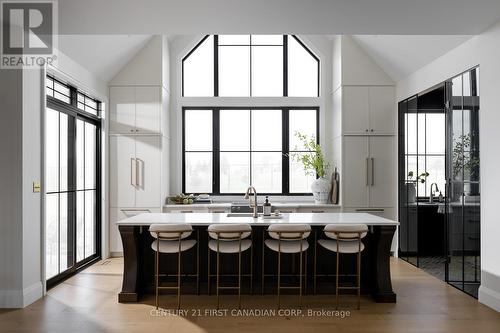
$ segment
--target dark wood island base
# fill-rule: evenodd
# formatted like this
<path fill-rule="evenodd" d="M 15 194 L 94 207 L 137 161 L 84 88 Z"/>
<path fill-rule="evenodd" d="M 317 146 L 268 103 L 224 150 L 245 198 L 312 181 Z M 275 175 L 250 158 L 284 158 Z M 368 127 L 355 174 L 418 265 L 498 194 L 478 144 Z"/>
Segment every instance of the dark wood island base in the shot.
<path fill-rule="evenodd" d="M 126 225 L 118 225 L 123 244 L 124 265 L 122 289 L 118 296 L 119 303 L 138 302 L 143 294 L 154 294 L 154 253 L 150 246 L 153 240 L 148 231 L 148 226 Z M 397 226 L 389 225 L 374 225 L 369 227 L 370 231 L 363 241 L 365 248 L 362 254 L 361 285 L 363 294 L 370 294 L 377 303 L 396 303 L 396 295 L 392 288 L 390 269 L 390 258 L 391 244 Z M 196 247 L 183 254 L 182 274 L 192 274 L 196 269 L 196 257 L 199 252 L 200 278 L 200 288 L 202 293 L 207 291 L 208 251 L 206 226 L 193 226 L 193 237 L 198 239 L 199 251 Z M 316 265 L 318 274 L 316 290 L 318 294 L 335 294 L 335 279 L 334 272 L 335 258 L 334 254 L 318 247 L 316 251 L 317 256 Z M 265 226 L 252 226 L 253 256 L 253 290 L 250 290 L 248 278 L 242 280 L 243 293 L 249 294 L 260 293 L 262 277 L 262 245 Z M 306 295 L 313 293 L 313 283 L 315 244 L 316 239 L 322 237 L 322 225 L 313 225 L 313 231 L 308 240 L 310 246 L 307 252 L 307 280 Z M 342 255 L 340 261 L 341 273 L 348 274 L 354 271 L 355 263 L 354 256 Z M 164 255 L 160 262 L 160 271 L 168 275 L 170 266 L 175 269 L 175 256 Z M 184 277 L 182 286 L 184 294 L 196 293 L 196 279 Z M 276 271 L 276 255 L 266 250 L 266 274 Z M 235 258 L 228 257 L 221 260 L 222 270 L 233 274 Z M 294 256 L 282 259 L 283 268 L 289 268 L 292 273 L 297 271 Z M 275 283 L 272 278 L 266 278 L 266 293 L 276 292 Z M 246 261 L 243 265 L 243 269 L 248 266 L 250 251 L 242 257 Z"/>

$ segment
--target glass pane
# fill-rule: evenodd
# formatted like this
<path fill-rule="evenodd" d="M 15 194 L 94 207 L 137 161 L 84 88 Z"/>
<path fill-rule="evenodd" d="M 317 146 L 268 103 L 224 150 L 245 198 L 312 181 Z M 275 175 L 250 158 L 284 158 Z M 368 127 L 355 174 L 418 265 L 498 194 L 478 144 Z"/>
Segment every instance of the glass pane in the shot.
<path fill-rule="evenodd" d="M 293 158 L 290 158 L 289 171 L 290 169 L 290 178 L 289 182 L 290 186 L 290 193 L 311 193 L 311 183 L 314 181 L 315 177 L 314 175 L 306 175 L 302 163 Z M 295 153 L 301 155 L 305 153 Z"/>
<path fill-rule="evenodd" d="M 252 110 L 252 151 L 282 151 L 282 110 Z"/>
<path fill-rule="evenodd" d="M 212 151 L 212 110 L 185 110 L 185 117 L 184 131 L 185 149 L 187 151 Z"/>
<path fill-rule="evenodd" d="M 76 257 L 77 263 L 85 258 L 84 245 L 84 240 L 85 230 L 84 232 L 85 222 L 84 218 L 85 214 L 84 207 L 85 207 L 84 194 L 83 190 L 76 193 L 77 197 L 76 204 L 76 210 L 77 214 L 76 219 L 76 251 L 77 259 Z"/>
<path fill-rule="evenodd" d="M 85 253 L 85 257 L 88 257 L 96 253 L 95 242 L 96 212 L 96 193 L 95 189 L 90 191 L 85 191 Z"/>
<path fill-rule="evenodd" d="M 220 193 L 243 193 L 250 183 L 250 154 L 248 153 L 220 152 Z"/>
<path fill-rule="evenodd" d="M 431 183 L 427 180 L 425 183 L 417 182 L 417 196 L 424 197 L 428 195 L 427 189 L 429 188 Z M 417 158 L 417 172 L 416 176 L 417 176 L 425 172 L 426 172 L 426 162 L 425 155 L 421 156 L 419 155 Z"/>
<path fill-rule="evenodd" d="M 214 54 L 213 37 L 209 36 L 205 41 L 194 50 L 183 62 L 183 96 L 214 96 Z"/>
<path fill-rule="evenodd" d="M 445 138 L 446 140 L 445 131 L 445 114 L 444 113 L 440 114 L 427 114 L 426 127 L 426 136 L 427 154 L 445 154 Z"/>
<path fill-rule="evenodd" d="M 85 123 L 81 120 L 77 120 L 76 127 L 76 175 L 77 177 L 76 181 L 77 185 L 77 190 L 81 190 L 84 189 L 85 171 L 85 139 L 84 141 L 85 133 L 84 134 L 85 127 Z"/>
<path fill-rule="evenodd" d="M 219 49 L 219 96 L 244 96 L 242 97 L 250 96 L 250 49 L 246 46 L 221 46 Z"/>
<path fill-rule="evenodd" d="M 300 140 L 297 138 L 296 133 L 306 134 L 309 138 L 316 137 L 317 129 L 316 110 L 289 110 L 289 150 L 304 150 L 305 148 Z"/>
<path fill-rule="evenodd" d="M 70 104 L 70 98 L 67 96 L 60 93 L 56 91 L 55 90 L 53 98 L 54 96 L 55 98 L 60 100 L 66 103 Z"/>
<path fill-rule="evenodd" d="M 282 47 L 276 46 L 256 46 L 252 48 L 252 96 L 259 96 L 263 97 L 274 96 L 283 96 L 283 51 Z"/>
<path fill-rule="evenodd" d="M 61 193 L 59 196 L 60 200 L 59 211 L 60 216 L 59 221 L 59 253 L 60 259 L 59 266 L 60 272 L 64 271 L 71 266 L 71 264 L 68 259 L 68 255 L 71 250 L 71 245 L 68 238 L 68 193 Z"/>
<path fill-rule="evenodd" d="M 187 152 L 185 155 L 185 191 L 188 193 L 212 193 L 212 153 L 191 153 Z"/>
<path fill-rule="evenodd" d="M 318 61 L 301 45 L 297 41 L 294 37 L 290 36 L 288 38 L 288 96 L 307 97 L 318 97 L 318 81 L 319 83 Z"/>
<path fill-rule="evenodd" d="M 58 220 L 59 216 L 59 204 L 58 202 L 59 194 L 50 194 L 46 195 L 45 200 L 45 212 L 46 234 L 46 278 L 48 279 L 58 274 L 59 270 L 58 268 L 59 244 L 58 228 L 59 222 Z"/>
<path fill-rule="evenodd" d="M 252 153 L 251 162 L 252 160 L 252 185 L 255 186 L 258 191 L 264 193 L 282 193 L 282 153 Z"/>
<path fill-rule="evenodd" d="M 251 37 L 252 41 L 252 45 L 283 45 L 283 35 L 252 35 Z"/>
<path fill-rule="evenodd" d="M 93 124 L 85 123 L 85 189 L 95 189 L 96 187 L 96 140 L 96 128 Z"/>
<path fill-rule="evenodd" d="M 407 154 L 416 154 L 417 152 L 417 124 L 416 120 L 417 118 L 417 114 L 415 113 L 411 113 L 413 114 L 405 114 L 406 120 L 406 125 L 405 131 L 406 135 L 405 140 L 406 150 Z"/>
<path fill-rule="evenodd" d="M 463 81 L 463 96 L 471 96 L 471 79 L 470 72 L 467 72 L 463 74 L 462 83 Z"/>
<path fill-rule="evenodd" d="M 220 110 L 219 116 L 220 122 L 220 151 L 250 151 L 250 110 Z"/>
<path fill-rule="evenodd" d="M 69 138 L 68 128 L 68 124 L 69 118 L 66 114 L 60 112 L 60 123 L 59 134 L 60 138 L 59 145 L 59 167 L 60 187 L 60 191 L 68 191 L 68 166 L 69 168 L 68 161 L 68 140 L 73 138 Z"/>
<path fill-rule="evenodd" d="M 45 170 L 46 192 L 53 192 L 58 191 L 59 185 L 59 112 L 48 108 L 46 109 L 45 130 Z"/>
<path fill-rule="evenodd" d="M 250 45 L 250 35 L 219 35 L 218 38 L 218 44 L 221 45 Z"/>
<path fill-rule="evenodd" d="M 426 169 L 429 174 L 426 183 L 428 187 L 428 191 L 427 194 L 430 195 L 430 187 L 432 183 L 436 183 L 438 187 L 438 192 L 433 193 L 438 196 L 440 190 L 445 196 L 445 185 L 446 181 L 445 170 L 445 155 L 441 156 L 427 156 L 427 160 L 426 162 L 427 166 Z"/>
<path fill-rule="evenodd" d="M 417 141 L 418 147 L 418 154 L 425 154 L 426 150 L 426 138 L 425 133 L 426 135 L 426 114 L 424 113 L 419 113 L 417 118 L 418 120 L 417 128 L 418 134 L 418 143 Z"/>

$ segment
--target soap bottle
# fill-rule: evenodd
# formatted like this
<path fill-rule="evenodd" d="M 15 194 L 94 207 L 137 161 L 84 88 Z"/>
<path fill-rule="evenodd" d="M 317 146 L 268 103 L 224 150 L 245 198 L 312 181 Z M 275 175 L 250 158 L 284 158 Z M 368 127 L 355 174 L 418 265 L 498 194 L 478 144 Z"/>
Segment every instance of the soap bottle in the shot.
<path fill-rule="evenodd" d="M 444 202 L 444 198 L 442 193 L 440 190 L 439 195 L 439 202 L 442 203 Z"/>
<path fill-rule="evenodd" d="M 263 205 L 263 215 L 266 216 L 271 216 L 271 204 L 270 204 L 268 196 L 266 196 L 265 203 Z"/>

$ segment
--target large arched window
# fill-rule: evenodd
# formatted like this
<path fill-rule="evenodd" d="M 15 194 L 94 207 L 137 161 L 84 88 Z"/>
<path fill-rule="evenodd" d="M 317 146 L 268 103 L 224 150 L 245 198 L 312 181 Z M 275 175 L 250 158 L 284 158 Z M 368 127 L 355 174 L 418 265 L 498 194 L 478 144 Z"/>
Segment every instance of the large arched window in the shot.
<path fill-rule="evenodd" d="M 182 170 L 182 192 L 187 193 L 235 194 L 244 192 L 248 185 L 254 185 L 260 194 L 310 194 L 310 183 L 315 179 L 314 175 L 306 175 L 299 161 L 290 157 L 311 154 L 296 138 L 297 132 L 319 139 L 319 107 L 317 97 L 319 97 L 319 59 L 294 35 L 206 35 L 182 60 L 182 95 L 186 97 L 198 97 L 197 107 L 183 104 L 182 112 L 183 126 L 182 150 L 183 154 Z M 272 106 L 257 106 L 251 101 L 251 97 L 273 97 L 283 102 L 288 97 L 310 97 L 311 105 L 292 106 L 288 103 L 278 107 L 275 101 Z M 231 107 L 200 104 L 204 97 L 248 97 L 242 105 L 231 98 Z"/>
<path fill-rule="evenodd" d="M 183 96 L 190 97 L 209 97 L 213 96 L 230 97 L 319 97 L 319 60 L 296 36 L 290 35 L 207 35 L 182 59 L 183 81 Z"/>

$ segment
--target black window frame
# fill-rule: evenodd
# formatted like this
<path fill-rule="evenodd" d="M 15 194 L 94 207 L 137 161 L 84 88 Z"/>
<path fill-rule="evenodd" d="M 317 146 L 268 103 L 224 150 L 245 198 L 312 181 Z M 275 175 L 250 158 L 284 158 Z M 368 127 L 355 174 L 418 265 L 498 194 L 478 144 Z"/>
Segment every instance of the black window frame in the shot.
<path fill-rule="evenodd" d="M 45 107 L 49 108 L 74 118 L 74 129 L 76 129 L 76 123 L 78 119 L 96 126 L 96 156 L 95 161 L 96 179 L 95 189 L 96 193 L 95 212 L 95 219 L 96 223 L 95 228 L 95 253 L 77 262 L 76 241 L 77 237 L 76 222 L 76 199 L 76 195 L 73 196 L 71 206 L 68 201 L 68 210 L 72 213 L 68 215 L 68 219 L 71 215 L 71 226 L 68 226 L 68 240 L 71 240 L 73 247 L 72 251 L 68 251 L 68 258 L 71 258 L 73 265 L 65 270 L 46 280 L 46 288 L 50 289 L 56 286 L 61 282 L 65 280 L 101 259 L 102 245 L 102 174 L 101 170 L 102 158 L 102 136 L 101 132 L 102 126 L 102 121 L 100 117 L 102 108 L 102 102 L 86 94 L 75 87 L 58 79 L 51 74 L 47 74 L 45 82 L 46 90 L 45 96 L 46 100 Z M 72 170 L 68 174 L 68 183 L 75 189 L 64 191 L 65 193 L 84 191 L 76 189 L 76 146 L 76 142 L 72 145 L 68 144 L 68 157 L 73 160 L 69 165 Z M 78 94 L 81 94 L 95 101 L 97 108 L 97 115 L 90 113 L 78 108 Z M 58 92 L 54 87 L 54 82 L 69 89 L 69 95 L 63 94 L 64 96 L 69 98 L 69 103 L 55 97 L 53 92 L 50 96 L 50 90 Z M 52 81 L 52 88 L 47 85 L 48 80 Z M 44 194 L 57 193 L 61 192 L 48 192 Z M 76 130 L 75 133 L 75 141 L 76 139 Z"/>
<path fill-rule="evenodd" d="M 185 135 L 185 114 L 186 110 L 212 110 L 212 192 L 207 194 L 221 196 L 230 196 L 241 195 L 244 189 L 240 192 L 234 193 L 220 193 L 220 169 L 219 114 L 220 110 L 282 110 L 282 192 L 272 193 L 260 193 L 261 195 L 278 196 L 312 196 L 311 192 L 290 192 L 290 172 L 289 168 L 290 164 L 289 129 L 289 110 L 316 110 L 316 141 L 319 145 L 320 137 L 320 107 L 316 106 L 272 106 L 268 107 L 262 106 L 195 106 L 191 107 L 183 105 L 182 110 L 182 193 L 198 195 L 202 193 L 186 193 L 186 158 Z M 306 151 L 292 151 L 292 153 L 308 152 Z"/>
<path fill-rule="evenodd" d="M 304 96 L 307 98 L 320 98 L 321 66 L 320 68 L 321 62 L 318 56 L 317 56 L 295 35 L 283 35 L 283 42 L 281 46 L 283 47 L 283 92 L 282 96 L 274 96 L 275 98 L 284 97 L 288 97 L 288 37 L 294 38 L 317 62 L 317 92 L 316 96 Z M 221 97 L 219 94 L 219 50 L 218 35 L 213 35 L 214 40 L 213 41 L 214 53 L 213 62 L 214 60 L 213 69 L 214 87 L 213 97 Z M 182 58 L 181 65 L 181 90 L 182 97 L 186 97 L 184 87 L 185 83 L 184 76 L 184 62 L 192 53 L 196 51 L 199 46 L 212 35 L 206 35 Z M 251 85 L 252 75 L 251 77 L 252 72 L 251 63 L 250 64 L 250 96 L 240 96 L 243 97 L 260 97 L 258 96 L 252 96 Z M 250 37 L 250 53 L 252 44 L 251 39 L 251 34 Z M 254 45 L 257 46 L 267 46 L 265 45 Z M 278 45 L 268 45 L 271 46 L 280 46 Z M 197 97 L 195 96 L 186 96 L 189 97 Z"/>

